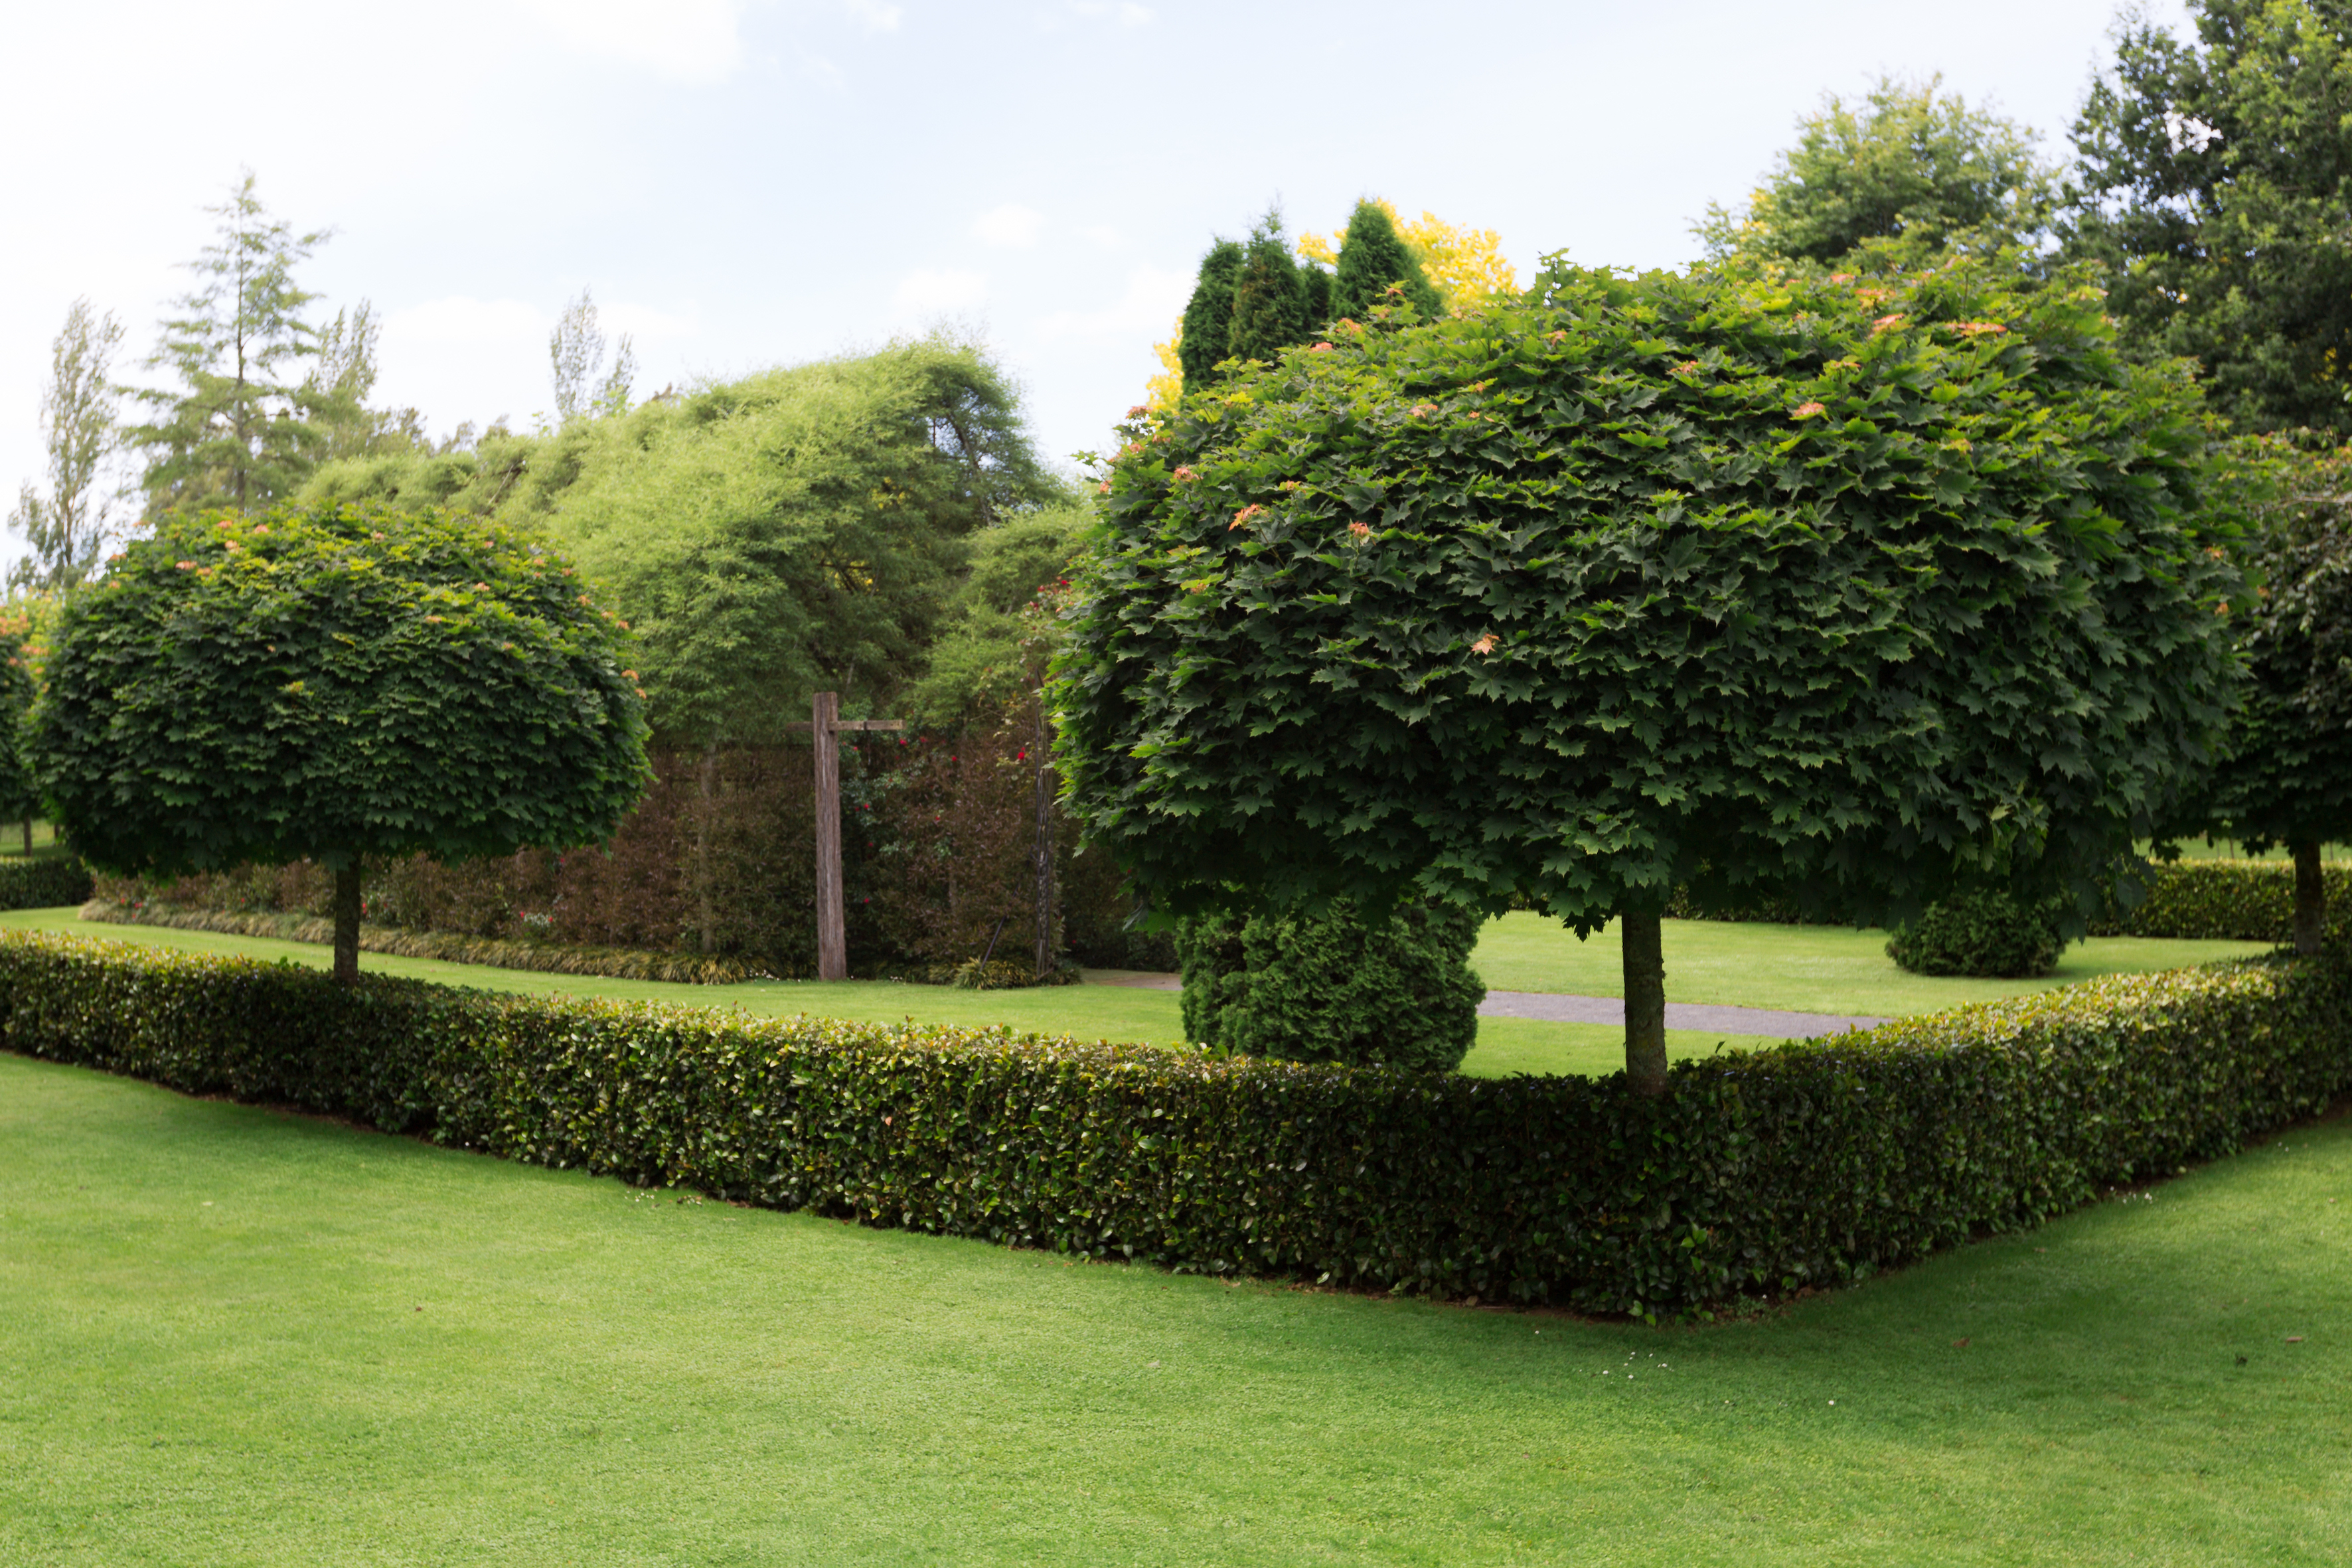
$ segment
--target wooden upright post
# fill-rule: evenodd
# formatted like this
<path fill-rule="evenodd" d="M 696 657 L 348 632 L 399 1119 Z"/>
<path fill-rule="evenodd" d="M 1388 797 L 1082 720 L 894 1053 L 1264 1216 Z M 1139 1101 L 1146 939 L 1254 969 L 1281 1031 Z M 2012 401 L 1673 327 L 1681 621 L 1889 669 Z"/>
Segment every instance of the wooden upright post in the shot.
<path fill-rule="evenodd" d="M 823 691 L 814 694 L 812 727 L 815 760 L 815 876 L 819 976 L 825 981 L 842 981 L 847 976 L 841 847 L 836 692 Z"/>
<path fill-rule="evenodd" d="M 847 979 L 837 732 L 842 731 L 888 731 L 903 730 L 903 721 L 875 720 L 839 721 L 837 693 L 824 690 L 814 694 L 812 720 L 806 727 L 811 731 L 815 755 L 815 890 L 819 977 L 824 981 Z M 787 728 L 797 731 L 804 726 L 795 723 Z"/>

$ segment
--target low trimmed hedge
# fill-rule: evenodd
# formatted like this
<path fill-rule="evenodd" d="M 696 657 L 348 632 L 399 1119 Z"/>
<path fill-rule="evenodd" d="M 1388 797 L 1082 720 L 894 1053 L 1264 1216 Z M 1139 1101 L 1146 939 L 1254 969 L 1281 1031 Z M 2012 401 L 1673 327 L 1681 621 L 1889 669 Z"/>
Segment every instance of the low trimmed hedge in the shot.
<path fill-rule="evenodd" d="M 730 984 L 776 977 L 760 963 L 740 957 L 512 941 L 367 924 L 360 927 L 359 946 L 364 952 L 533 972 L 690 984 Z M 244 913 L 150 903 L 134 905 L 93 899 L 79 910 L 86 921 L 142 925 L 331 945 L 335 938 L 332 920 L 289 912 Z"/>
<path fill-rule="evenodd" d="M 78 904 L 89 898 L 93 884 L 89 871 L 77 857 L 66 856 L 28 859 L 0 860 L 0 910 L 36 909 Z"/>
<path fill-rule="evenodd" d="M 170 953 L 47 933 L 0 933 L 0 1047 L 202 1091 L 298 1105 L 516 1159 L 688 1187 L 747 1203 L 1212 1273 L 1247 1272 L 1648 1315 L 1688 1311 L 1736 1296 L 1852 1280 L 1986 1231 L 2031 1225 L 2119 1184 L 2168 1173 L 2326 1107 L 2352 1083 L 2352 972 L 2337 961 L 2285 958 L 2099 982 L 1801 1045 L 1675 1064 L 1666 1097 L 1634 1097 L 1622 1077 L 1501 1079 L 1208 1056 L 982 1031 L 741 1018 L 709 1010 L 499 996 L 372 975 L 347 991 L 309 968 Z"/>
<path fill-rule="evenodd" d="M 2126 916 L 2113 906 L 2089 927 L 2092 935 L 2291 942 L 2296 875 L 2292 861 L 2190 860 L 2150 864 L 2146 879 L 2147 898 Z M 2323 881 L 2330 931 L 2340 941 L 2352 925 L 2352 862 L 2323 862 Z"/>

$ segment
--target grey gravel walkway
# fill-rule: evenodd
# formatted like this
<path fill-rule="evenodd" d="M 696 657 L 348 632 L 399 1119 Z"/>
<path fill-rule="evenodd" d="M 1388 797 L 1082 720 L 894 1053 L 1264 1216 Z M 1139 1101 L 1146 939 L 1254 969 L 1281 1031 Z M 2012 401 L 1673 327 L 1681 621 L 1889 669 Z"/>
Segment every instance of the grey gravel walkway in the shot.
<path fill-rule="evenodd" d="M 1883 1017 L 1831 1015 L 1727 1005 L 1670 1003 L 1665 1007 L 1665 1026 L 1670 1029 L 1784 1037 L 1806 1037 L 1872 1027 L 1889 1021 Z M 1578 1022 L 1622 1026 L 1624 1020 L 1622 999 L 1490 990 L 1478 1010 L 1481 1016 Z"/>
<path fill-rule="evenodd" d="M 1795 1038 L 1870 1028 L 1889 1021 L 1884 1017 L 1830 1015 L 1727 1005 L 1667 1003 L 1665 1026 L 1675 1030 Z M 1481 1016 L 1587 1023 L 1620 1026 L 1624 1023 L 1622 999 L 1564 994 L 1490 990 L 1478 1010 Z M 1089 983 L 1162 990 L 1180 989 L 1177 974 L 1129 971 L 1087 971 Z"/>

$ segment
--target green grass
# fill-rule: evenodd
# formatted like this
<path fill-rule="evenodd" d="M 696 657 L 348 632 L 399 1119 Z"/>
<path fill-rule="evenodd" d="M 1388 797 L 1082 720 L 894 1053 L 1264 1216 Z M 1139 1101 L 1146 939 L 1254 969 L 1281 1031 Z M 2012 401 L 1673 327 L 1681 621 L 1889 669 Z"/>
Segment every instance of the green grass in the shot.
<path fill-rule="evenodd" d="M 2250 855 L 2235 840 L 2198 838 L 2182 841 L 2179 846 L 2182 858 L 2192 860 L 2219 859 L 2257 859 L 2274 862 L 2292 860 L 2291 852 L 2275 846 L 2260 856 Z M 2324 844 L 2320 850 L 2324 861 L 2340 861 L 2352 858 L 2352 844 Z M 2143 842 L 2138 848 L 2143 855 L 2147 853 L 2148 846 Z"/>
<path fill-rule="evenodd" d="M 2072 950 L 2058 977 L 2027 982 L 1937 980 L 1906 974 L 1883 954 L 1884 934 L 1832 928 L 1668 921 L 1665 937 L 1669 999 L 1893 1016 L 2113 973 L 2157 969 L 2265 951 L 2263 944 L 2105 939 Z M 769 982 L 719 987 L 562 975 L 364 953 L 362 966 L 383 973 L 518 994 L 593 996 L 737 1008 L 755 1016 L 813 1015 L 869 1021 L 992 1025 L 1090 1038 L 1169 1043 L 1183 1037 L 1175 993 L 1094 984 L 984 993 L 884 982 Z M 1613 927 L 1583 944 L 1541 916 L 1514 913 L 1488 927 L 1474 961 L 1494 988 L 1603 995 L 1620 994 L 1620 962 Z M 1607 1073 L 1623 1065 L 1622 1031 L 1613 1026 L 1486 1017 L 1462 1070 L 1478 1077 L 1528 1073 Z M 188 951 L 327 965 L 328 951 L 313 944 L 163 928 L 81 922 L 70 908 L 0 912 L 0 928 L 57 930 Z M 1767 1043 L 1768 1037 L 1678 1030 L 1668 1032 L 1668 1055 L 1675 1059 Z"/>
<path fill-rule="evenodd" d="M 1844 1015 L 1894 1016 L 1926 1012 L 2088 980 L 2105 974 L 2169 968 L 2268 952 L 2268 943 L 2096 937 L 2067 949 L 2055 973 L 2032 981 L 1919 976 L 1900 969 L 1885 954 L 1885 931 L 1700 921 L 1663 921 L 1666 994 L 1669 1002 L 1722 1004 Z M 1486 927 L 1474 961 L 1491 988 L 1600 995 L 1622 994 L 1622 957 L 1614 923 L 1582 943 L 1544 916 L 1525 912 L 1507 915 Z"/>
<path fill-rule="evenodd" d="M 2335 1563 L 2351 1559 L 2352 1126 L 2313 1128 L 2158 1189 L 1740 1325 L 1660 1330 L 1213 1281 L 698 1203 L 0 1055 L 0 1563 L 54 1564 L 1565 1564 Z"/>
<path fill-rule="evenodd" d="M 37 820 L 31 826 L 32 858 L 37 859 L 61 858 L 69 853 L 68 848 L 58 842 L 53 826 L 46 822 Z M 0 821 L 0 858 L 25 859 L 25 836 L 21 821 Z"/>

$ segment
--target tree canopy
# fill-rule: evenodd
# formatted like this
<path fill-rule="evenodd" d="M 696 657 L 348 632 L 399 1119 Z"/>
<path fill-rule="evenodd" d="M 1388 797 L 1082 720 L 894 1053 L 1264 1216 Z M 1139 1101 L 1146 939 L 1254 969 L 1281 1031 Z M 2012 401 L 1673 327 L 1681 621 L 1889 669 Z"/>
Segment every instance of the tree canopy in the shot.
<path fill-rule="evenodd" d="M 2347 205 L 2352 203 L 2352 58 L 2344 8 L 2300 0 L 2189 0 L 2197 37 L 2185 42 L 2142 16 L 2121 27 L 2113 68 L 2095 81 L 2074 130 L 2082 190 L 2065 237 L 2069 254 L 2104 263 L 2111 289 L 2109 309 L 2148 353 L 2192 357 L 2216 406 L 2246 430 L 2315 427 L 2352 437 L 2352 255 L 2344 243 Z"/>
<path fill-rule="evenodd" d="M 449 860 L 607 839 L 646 784 L 644 707 L 617 618 L 593 602 L 568 564 L 509 530 L 471 520 L 330 507 L 168 517 L 117 556 L 105 578 L 63 607 L 33 729 L 44 791 L 79 851 L 93 866 L 123 874 L 166 874 L 313 858 L 349 879 L 351 961 L 355 963 L 358 858 L 424 852 Z"/>
<path fill-rule="evenodd" d="M 635 626 L 653 724 L 667 740 L 687 743 L 775 738 L 818 689 L 838 689 L 849 710 L 887 701 L 927 668 L 930 649 L 959 594 L 974 535 L 999 521 L 1069 496 L 1031 451 L 1013 386 L 977 348 L 932 338 L 863 355 L 772 371 L 535 436 L 487 435 L 473 452 L 413 453 L 322 469 L 304 496 L 320 501 L 362 499 L 493 517 L 562 550 Z"/>
<path fill-rule="evenodd" d="M 1184 381 L 1194 386 L 1205 386 L 1214 379 L 1214 366 L 1227 357 L 1234 299 L 1244 258 L 1244 247 L 1234 240 L 1215 239 L 1199 265 L 1193 289 L 1181 318 L 1178 345 L 1179 363 Z"/>
<path fill-rule="evenodd" d="M 173 303 L 179 313 L 162 323 L 163 338 L 147 364 L 173 373 L 181 385 L 136 391 L 154 417 L 125 432 L 127 440 L 150 454 L 143 478 L 151 513 L 168 507 L 260 506 L 290 494 L 317 463 L 329 441 L 328 430 L 311 416 L 351 412 L 328 406 L 332 395 L 291 374 L 300 362 L 316 354 L 319 333 L 302 313 L 318 297 L 296 283 L 293 268 L 327 237 L 325 231 L 301 233 L 268 214 L 247 170 L 222 205 L 205 209 L 218 218 L 214 239 L 189 266 L 197 286 Z"/>
<path fill-rule="evenodd" d="M 1474 309 L 1493 296 L 1509 297 L 1519 293 L 1516 269 L 1502 250 L 1498 231 L 1449 223 L 1425 208 L 1417 218 L 1407 220 L 1389 199 L 1372 196 L 1365 201 L 1383 216 L 1439 298 L 1439 306 L 1448 311 Z M 1352 229 L 1352 224 L 1328 236 L 1309 232 L 1300 235 L 1297 247 L 1300 256 L 1336 268 L 1339 253 Z M 1335 309 L 1333 315 L 1348 314 Z"/>
<path fill-rule="evenodd" d="M 1917 267 L 1948 247 L 1979 254 L 2037 242 L 2047 229 L 2060 192 L 2056 174 L 2037 155 L 2032 130 L 1942 90 L 1937 78 L 1920 84 L 1886 76 L 1867 90 L 1859 103 L 1828 94 L 1820 111 L 1800 120 L 1797 144 L 1782 152 L 1742 213 L 1713 205 L 1696 231 L 1716 258 L 1742 255 L 1818 264 L 1860 260 L 1867 252 L 1880 268 Z"/>
<path fill-rule="evenodd" d="M 1096 521 L 1092 509 L 1073 502 L 1027 511 L 972 536 L 971 564 L 929 653 L 926 672 L 906 692 L 901 710 L 935 725 L 950 727 L 992 714 L 1030 695 L 1044 676 L 1045 661 L 1059 642 L 1059 624 L 1049 612 L 1083 554 L 1085 535 Z"/>
<path fill-rule="evenodd" d="M 2309 952 L 2320 945 L 2326 902 L 2318 853 L 2326 842 L 2352 842 L 2352 447 L 2312 452 L 2272 437 L 2250 443 L 2242 456 L 2250 481 L 2261 493 L 2248 560 L 2258 582 L 2255 604 L 2233 622 L 2251 675 L 2247 702 L 2231 733 L 2230 755 L 2215 779 L 2202 825 L 2238 839 L 2257 854 L 2274 845 L 2288 847 L 2298 861 L 2297 946 Z"/>
<path fill-rule="evenodd" d="M 1236 279 L 1224 358 L 1247 361 L 1270 359 L 1304 340 L 1306 334 L 1324 318 L 1313 314 L 1316 303 L 1301 271 L 1320 275 L 1318 268 L 1301 268 L 1293 257 L 1279 213 L 1270 212 L 1254 229 L 1244 249 L 1243 262 Z M 1328 307 L 1330 299 L 1326 279 L 1320 303 Z"/>
<path fill-rule="evenodd" d="M 112 363 L 123 329 L 111 314 L 97 314 L 86 299 L 77 299 L 52 346 L 51 373 L 40 404 L 46 460 L 47 495 L 31 483 L 24 485 L 7 525 L 26 542 L 27 553 L 8 569 L 8 585 L 64 593 L 80 585 L 94 571 L 115 519 L 103 474 L 121 440 L 117 416 L 121 393 L 112 382 Z"/>
<path fill-rule="evenodd" d="M 1394 302 L 1388 294 L 1391 287 L 1399 288 L 1402 300 L 1425 319 L 1440 314 L 1444 303 L 1397 230 L 1391 215 L 1381 204 L 1360 200 L 1344 232 L 1338 250 L 1331 292 L 1331 318 L 1368 319 L 1375 307 Z"/>
<path fill-rule="evenodd" d="M 2234 669 L 2222 604 L 2242 586 L 2200 488 L 2204 440 L 2193 388 L 2121 357 L 2091 289 L 2032 289 L 1958 262 L 1891 288 L 1728 273 L 1624 279 L 1554 265 L 1526 300 L 1426 327 L 1344 333 L 1161 419 L 1131 422 L 1056 688 L 1071 807 L 1161 908 L 1289 907 L 1411 890 L 1486 910 L 1522 897 L 1586 931 L 1622 910 L 1656 910 L 1677 884 L 1731 900 L 1771 892 L 1864 918 L 1901 911 L 1976 879 L 2095 899 L 2097 875 L 2152 828 L 2209 763 L 2226 721 Z"/>

